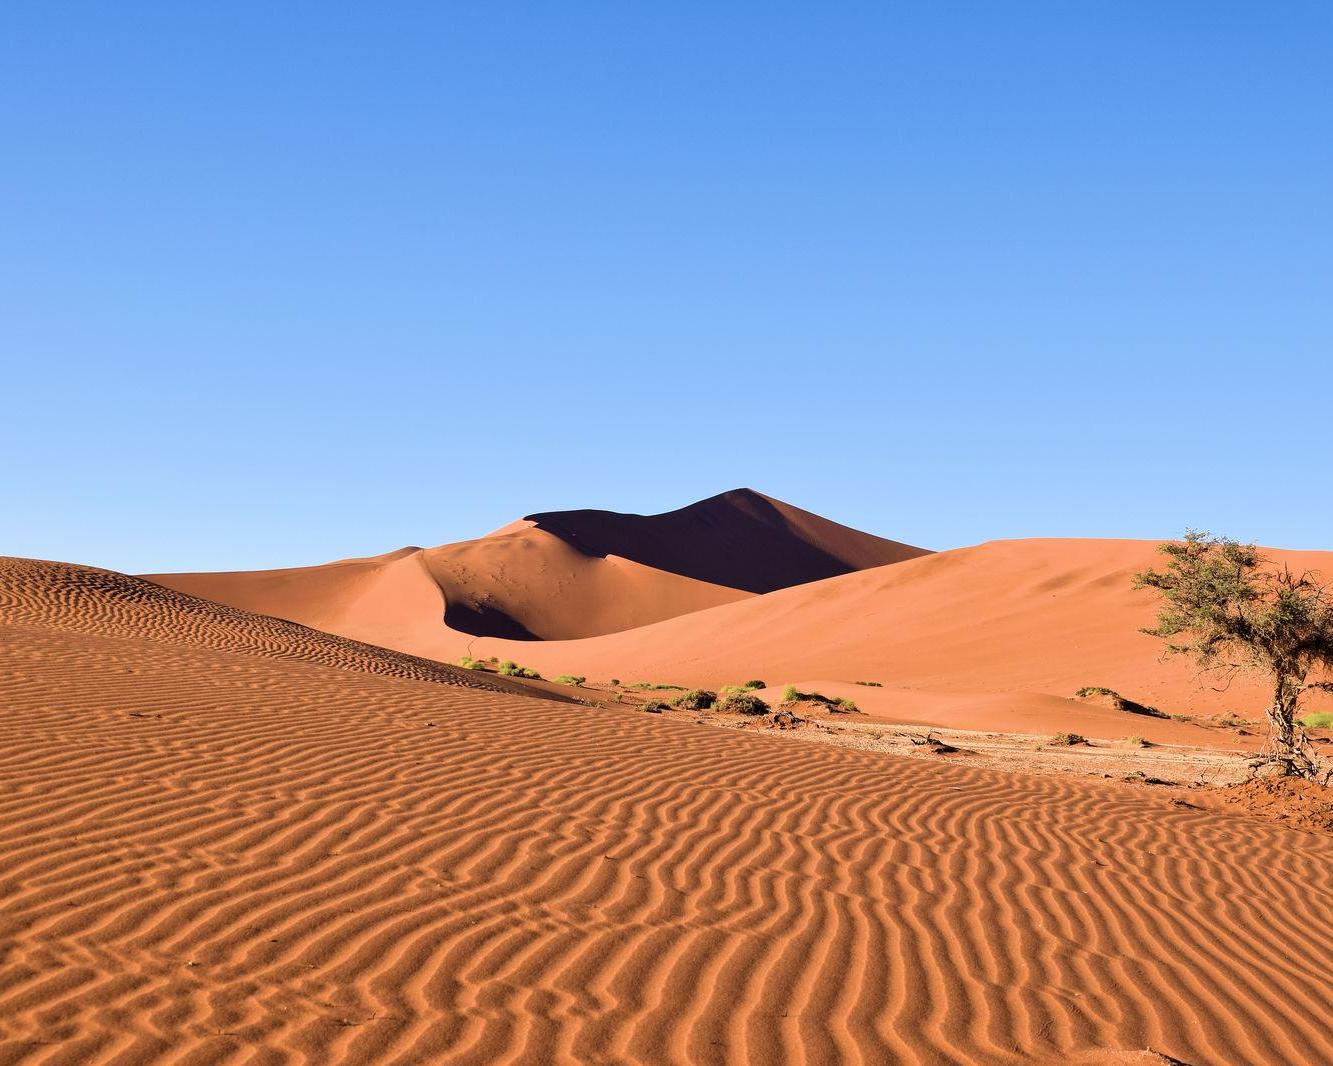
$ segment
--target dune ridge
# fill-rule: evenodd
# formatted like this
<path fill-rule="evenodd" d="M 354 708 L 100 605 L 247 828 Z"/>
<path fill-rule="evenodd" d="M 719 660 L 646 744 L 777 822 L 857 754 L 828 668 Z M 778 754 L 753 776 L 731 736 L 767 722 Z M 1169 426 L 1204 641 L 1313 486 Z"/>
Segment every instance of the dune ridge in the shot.
<path fill-rule="evenodd" d="M 1083 686 L 1102 685 L 1168 711 L 1182 713 L 1261 712 L 1270 694 L 1258 679 L 1243 676 L 1220 688 L 1179 659 L 1163 660 L 1160 642 L 1139 632 L 1156 616 L 1152 595 L 1132 590 L 1133 573 L 1159 560 L 1156 541 L 1039 539 L 989 542 L 781 590 L 630 631 L 589 639 L 518 647 L 494 640 L 476 641 L 475 654 L 519 655 L 541 669 L 570 670 L 593 677 L 616 677 L 713 686 L 755 677 L 781 681 L 811 678 L 878 681 L 891 688 L 948 694 L 1002 693 L 1070 697 Z M 1275 562 L 1333 577 L 1333 552 L 1264 551 Z M 454 645 L 444 636 L 430 649 L 446 658 Z M 1311 707 L 1333 706 L 1333 698 L 1311 696 Z M 873 689 L 863 694 L 876 703 Z"/>
<path fill-rule="evenodd" d="M 1329 986 L 1333 941 L 1322 903 L 1333 894 L 1333 837 L 1194 808 L 1139 789 L 1066 778 L 1032 778 L 745 735 L 622 711 L 550 703 L 453 683 L 392 676 L 265 650 L 283 626 L 243 613 L 195 627 L 204 640 L 146 628 L 106 578 L 84 579 L 77 568 L 6 561 L 0 568 L 0 657 L 8 738 L 0 759 L 0 1061 L 42 1064 L 183 1063 L 892 1062 L 915 1064 L 1045 1061 L 1091 1049 L 1159 1052 L 1195 1066 L 1333 1062 Z"/>
<path fill-rule="evenodd" d="M 762 593 L 929 554 L 928 550 L 875 536 L 840 524 L 748 488 L 725 492 L 676 510 L 649 516 L 589 509 L 539 513 L 526 516 L 525 520 L 593 556 L 619 555 L 656 569 L 754 593 Z"/>
<path fill-rule="evenodd" d="M 57 626 L 62 632 L 214 650 L 316 664 L 394 678 L 411 679 L 502 692 L 528 694 L 529 690 L 507 680 L 338 636 L 286 620 L 250 612 L 172 590 L 140 578 L 102 569 L 52 561 L 0 557 L 0 615 L 10 628 Z"/>
<path fill-rule="evenodd" d="M 148 579 L 182 591 L 417 654 L 454 658 L 472 637 L 487 636 L 522 641 L 581 639 L 631 629 L 771 590 L 922 555 L 926 551 L 852 529 L 743 488 L 656 516 L 585 510 L 533 514 L 480 538 L 426 549 L 408 547 L 386 555 L 308 567 L 266 571 L 147 575 Z"/>

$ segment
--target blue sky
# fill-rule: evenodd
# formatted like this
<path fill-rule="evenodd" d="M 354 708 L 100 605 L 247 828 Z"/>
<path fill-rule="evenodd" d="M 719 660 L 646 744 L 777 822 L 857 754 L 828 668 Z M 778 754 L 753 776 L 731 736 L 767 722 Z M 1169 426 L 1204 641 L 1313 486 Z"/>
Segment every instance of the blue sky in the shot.
<path fill-rule="evenodd" d="M 521 4 L 74 4 L 8 3 L 0 15 L 0 353 L 6 363 L 0 551 L 141 571 L 293 565 L 476 536 L 528 511 L 583 506 L 658 512 L 742 484 L 880 534 L 940 548 L 1018 535 L 1166 537 L 1190 524 L 1282 546 L 1333 548 L 1327 485 L 1333 315 L 1333 15 L 1319 3 Z"/>

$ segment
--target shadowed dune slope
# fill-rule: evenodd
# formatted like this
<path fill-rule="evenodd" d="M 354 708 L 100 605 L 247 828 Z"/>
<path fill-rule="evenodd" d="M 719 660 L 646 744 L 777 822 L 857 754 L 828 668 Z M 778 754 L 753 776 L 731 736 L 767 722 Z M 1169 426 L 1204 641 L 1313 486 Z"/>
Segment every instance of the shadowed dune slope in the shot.
<path fill-rule="evenodd" d="M 1333 837 L 1174 804 L 1165 796 L 1096 781 L 1020 777 L 691 725 L 347 668 L 291 652 L 282 624 L 236 615 L 201 621 L 198 603 L 179 604 L 178 621 L 96 570 L 10 562 L 0 568 L 0 662 L 7 741 L 0 753 L 0 1061 L 40 1064 L 205 1063 L 1004 1063 L 1057 1058 L 1089 1048 L 1153 1049 L 1195 1066 L 1331 1062 L 1333 935 L 1323 912 L 1333 890 Z M 236 624 L 257 627 L 246 652 L 231 650 Z"/>
<path fill-rule="evenodd" d="M 467 642 L 450 639 L 448 633 L 526 640 L 576 639 L 625 630 L 746 598 L 752 594 L 919 556 L 925 551 L 863 533 L 748 490 L 735 490 L 663 515 L 643 516 L 597 511 L 554 512 L 530 516 L 483 538 L 426 549 L 406 548 L 388 555 L 295 569 L 247 572 L 149 575 L 150 580 L 196 595 L 419 654 L 439 654 L 442 639 L 453 657 Z"/>
<path fill-rule="evenodd" d="M 1257 682 L 1241 678 L 1222 691 L 1201 684 L 1184 660 L 1162 661 L 1160 642 L 1138 631 L 1154 619 L 1154 596 L 1131 590 L 1133 573 L 1161 559 L 1154 542 L 1106 540 L 1025 540 L 990 542 L 780 591 L 619 634 L 521 649 L 537 668 L 568 670 L 590 676 L 714 685 L 758 676 L 773 681 L 808 678 L 879 681 L 890 687 L 975 693 L 1028 692 L 1068 697 L 1084 685 L 1106 686 L 1171 712 L 1260 711 L 1268 695 Z M 1266 550 L 1273 561 L 1333 576 L 1333 553 L 1273 550 Z M 507 654 L 514 649 L 489 639 L 475 644 L 479 654 Z"/>
<path fill-rule="evenodd" d="M 528 515 L 525 520 L 594 556 L 616 555 L 657 569 L 757 594 L 926 555 L 929 551 L 852 529 L 749 489 L 735 489 L 664 514 L 646 516 L 595 510 L 576 510 Z"/>

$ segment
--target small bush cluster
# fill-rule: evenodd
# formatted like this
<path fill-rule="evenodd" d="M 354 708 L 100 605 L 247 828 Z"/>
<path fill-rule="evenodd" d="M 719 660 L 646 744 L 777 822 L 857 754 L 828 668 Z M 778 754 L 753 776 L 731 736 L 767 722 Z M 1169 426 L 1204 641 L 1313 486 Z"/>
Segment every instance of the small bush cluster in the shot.
<path fill-rule="evenodd" d="M 752 716 L 759 716 L 766 715 L 769 710 L 767 703 L 751 691 L 741 689 L 732 691 L 712 708 L 720 713 L 738 714 Z"/>
<path fill-rule="evenodd" d="M 470 655 L 465 655 L 458 661 L 457 665 L 466 669 L 483 669 L 483 663 L 479 660 L 473 659 Z"/>
<path fill-rule="evenodd" d="M 668 709 L 668 705 L 662 700 L 649 700 L 643 704 L 641 709 L 647 713 L 660 714 Z"/>
<path fill-rule="evenodd" d="M 1306 716 L 1300 719 L 1300 723 L 1307 728 L 1333 728 L 1333 713 L 1325 712 L 1318 712 Z"/>
<path fill-rule="evenodd" d="M 576 686 L 582 686 L 586 680 L 586 676 L 581 676 L 566 674 L 561 674 L 554 678 L 555 683 Z"/>
<path fill-rule="evenodd" d="M 860 713 L 857 704 L 852 700 L 842 697 L 829 697 L 819 693 L 809 693 L 801 692 L 791 685 L 784 688 L 782 703 L 787 704 L 803 701 L 821 704 L 834 713 Z"/>
<path fill-rule="evenodd" d="M 1064 746 L 1089 745 L 1089 742 L 1086 737 L 1076 733 L 1066 732 L 1056 733 L 1052 740 L 1052 744 Z"/>
<path fill-rule="evenodd" d="M 671 690 L 684 691 L 686 686 L 644 682 L 636 682 L 627 687 L 642 690 Z"/>
<path fill-rule="evenodd" d="M 1134 701 L 1109 688 L 1102 686 L 1084 686 L 1076 691 L 1075 697 L 1083 699 L 1094 697 L 1104 697 L 1110 700 L 1118 710 L 1146 716 L 1165 719 L 1171 716 L 1155 708 Z"/>
<path fill-rule="evenodd" d="M 863 681 L 856 681 L 855 684 L 867 687 L 883 688 L 883 683 L 876 681 Z"/>
<path fill-rule="evenodd" d="M 537 671 L 518 665 L 512 661 L 506 660 L 499 663 L 497 672 L 503 676 L 508 676 L 533 679 L 541 679 L 541 675 Z"/>
<path fill-rule="evenodd" d="M 766 688 L 765 681 L 756 679 L 744 682 L 742 687 L 746 689 L 761 690 Z"/>
<path fill-rule="evenodd" d="M 713 707 L 717 699 L 717 693 L 708 690 L 698 689 L 693 689 L 684 692 L 670 701 L 672 706 L 686 710 L 705 710 Z"/>

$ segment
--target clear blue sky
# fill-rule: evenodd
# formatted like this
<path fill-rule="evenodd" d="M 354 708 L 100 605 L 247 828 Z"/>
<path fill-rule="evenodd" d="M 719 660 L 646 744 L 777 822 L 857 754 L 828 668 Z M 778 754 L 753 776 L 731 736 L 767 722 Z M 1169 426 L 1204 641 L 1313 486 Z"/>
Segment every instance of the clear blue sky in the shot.
<path fill-rule="evenodd" d="M 657 512 L 742 484 L 878 533 L 939 548 L 1016 535 L 1165 537 L 1190 524 L 1282 546 L 1333 548 L 1328 405 L 1333 377 L 1333 18 L 1326 3 L 1087 2 L 790 4 L 475 3 L 243 4 L 10 2 L 0 15 L 0 351 L 4 356 L 0 551 L 139 571 L 291 565 L 476 536 L 528 511 L 583 506 Z"/>

